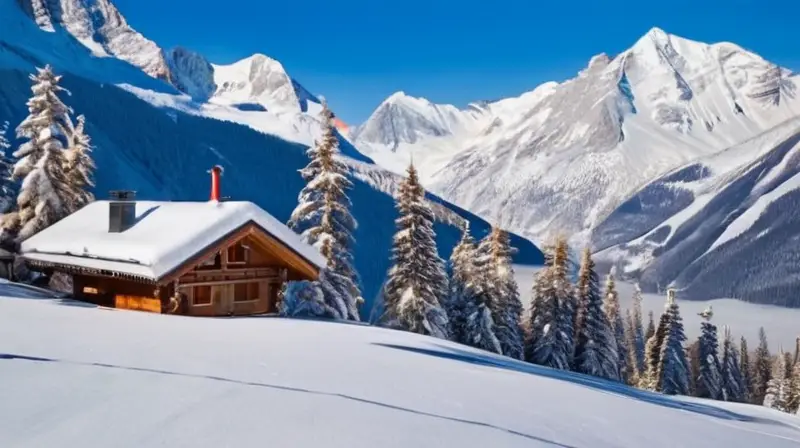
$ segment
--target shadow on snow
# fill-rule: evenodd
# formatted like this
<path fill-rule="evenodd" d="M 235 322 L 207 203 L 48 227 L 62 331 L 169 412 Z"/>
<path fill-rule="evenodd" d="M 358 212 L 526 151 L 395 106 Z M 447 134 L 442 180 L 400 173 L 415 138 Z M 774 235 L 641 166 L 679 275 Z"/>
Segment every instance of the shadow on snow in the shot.
<path fill-rule="evenodd" d="M 779 422 L 747 416 L 706 404 L 681 401 L 665 395 L 634 388 L 623 384 L 573 372 L 569 372 L 553 369 L 487 353 L 481 354 L 442 345 L 438 345 L 433 349 L 382 343 L 373 343 L 373 345 L 429 356 L 477 365 L 486 366 L 566 381 L 603 392 L 618 395 L 661 406 L 727 420 L 746 422 L 762 422 L 785 425 Z"/>

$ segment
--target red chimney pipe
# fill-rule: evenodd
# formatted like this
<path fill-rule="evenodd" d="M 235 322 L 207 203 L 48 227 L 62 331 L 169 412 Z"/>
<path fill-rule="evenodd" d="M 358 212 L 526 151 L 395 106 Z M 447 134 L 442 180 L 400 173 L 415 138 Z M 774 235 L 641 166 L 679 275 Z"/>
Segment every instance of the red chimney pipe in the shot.
<path fill-rule="evenodd" d="M 207 172 L 211 172 L 211 186 L 210 201 L 220 201 L 221 197 L 220 192 L 220 178 L 223 172 L 223 168 L 219 165 L 215 165 L 212 169 Z"/>

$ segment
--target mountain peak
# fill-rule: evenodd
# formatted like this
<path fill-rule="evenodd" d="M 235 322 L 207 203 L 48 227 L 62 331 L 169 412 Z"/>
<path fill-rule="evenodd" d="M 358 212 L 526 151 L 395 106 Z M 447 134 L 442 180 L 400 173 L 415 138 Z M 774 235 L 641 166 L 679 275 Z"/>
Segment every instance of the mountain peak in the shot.
<path fill-rule="evenodd" d="M 661 38 L 665 38 L 670 36 L 670 34 L 666 32 L 662 29 L 656 26 L 655 26 L 646 32 L 645 37 L 649 36 L 650 37 Z"/>
<path fill-rule="evenodd" d="M 419 97 L 414 97 L 409 95 L 404 91 L 401 90 L 394 93 L 387 98 L 384 102 L 384 104 L 400 104 L 419 107 L 423 107 L 427 106 L 431 104 L 427 99 Z"/>

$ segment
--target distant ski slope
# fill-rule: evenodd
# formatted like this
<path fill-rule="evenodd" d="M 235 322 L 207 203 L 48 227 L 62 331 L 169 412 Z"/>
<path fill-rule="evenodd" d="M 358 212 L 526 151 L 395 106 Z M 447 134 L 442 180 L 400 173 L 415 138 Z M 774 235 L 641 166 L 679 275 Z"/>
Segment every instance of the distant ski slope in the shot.
<path fill-rule="evenodd" d="M 788 448 L 800 445 L 800 419 L 761 407 L 663 396 L 592 378 L 530 365 L 437 339 L 360 325 L 268 318 L 197 318 L 103 309 L 75 302 L 42 298 L 40 294 L 6 285 L 0 286 L 0 334 L 0 445 L 7 447 L 140 447 L 144 446 L 239 447 L 273 446 L 288 447 L 513 447 L 672 448 L 678 446 L 742 448 Z"/>

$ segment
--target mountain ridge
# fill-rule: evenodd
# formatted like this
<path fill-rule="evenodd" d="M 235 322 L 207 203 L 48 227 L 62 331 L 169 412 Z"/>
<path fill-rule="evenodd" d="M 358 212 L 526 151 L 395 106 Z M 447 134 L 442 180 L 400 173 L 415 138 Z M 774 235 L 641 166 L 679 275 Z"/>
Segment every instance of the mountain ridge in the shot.
<path fill-rule="evenodd" d="M 736 164 L 758 163 L 757 155 L 773 152 L 782 142 L 757 138 L 800 117 L 797 75 L 729 42 L 707 44 L 667 33 L 659 28 L 652 28 L 629 48 L 611 58 L 603 52 L 590 58 L 585 68 L 569 80 L 538 86 L 540 94 L 518 107 L 512 103 L 522 97 L 504 99 L 513 105 L 504 116 L 491 113 L 494 103 L 487 103 L 487 124 L 460 135 L 433 136 L 390 151 L 373 142 L 354 141 L 360 149 L 368 148 L 370 158 L 394 171 L 411 155 L 419 161 L 422 184 L 446 199 L 528 237 L 541 246 L 559 233 L 567 234 L 575 246 L 591 245 L 600 250 L 607 249 L 608 231 L 626 225 L 618 218 L 633 219 L 636 215 L 622 212 L 640 191 L 669 191 L 677 186 L 658 187 L 661 178 L 674 171 L 690 170 L 697 161 L 716 160 L 711 166 L 701 163 L 695 168 L 713 178 L 745 175 L 731 171 L 722 164 L 729 150 L 753 139 L 762 143 Z M 659 249 L 646 261 L 640 261 L 642 245 L 633 241 L 644 236 L 628 232 L 613 256 L 603 253 L 609 263 L 618 265 L 631 280 L 641 280 L 648 292 L 675 286 L 689 298 L 729 297 L 800 306 L 800 302 L 789 300 L 784 286 L 780 297 L 770 298 L 738 287 L 731 289 L 687 273 L 701 264 L 702 251 L 678 262 L 657 261 L 671 257 Z M 691 199 L 685 193 L 668 202 L 649 201 L 644 220 L 677 212 Z M 774 279 L 759 285 L 761 291 L 771 290 Z M 755 257 L 760 251 L 750 244 L 746 252 Z M 684 274 L 667 273 L 667 265 Z M 789 170 L 794 168 L 794 159 L 786 159 Z M 789 286 L 800 287 L 800 280 L 791 280 Z M 729 222 L 718 221 L 724 231 Z M 781 195 L 793 194 L 790 188 Z"/>

